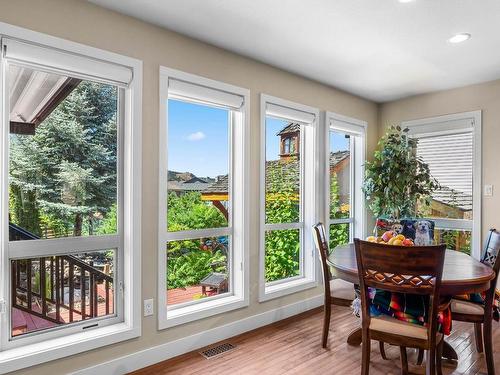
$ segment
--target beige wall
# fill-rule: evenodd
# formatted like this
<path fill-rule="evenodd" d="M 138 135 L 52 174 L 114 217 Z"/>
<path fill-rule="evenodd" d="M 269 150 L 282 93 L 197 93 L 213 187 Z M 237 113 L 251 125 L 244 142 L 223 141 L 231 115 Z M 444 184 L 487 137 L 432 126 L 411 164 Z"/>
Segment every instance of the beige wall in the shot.
<path fill-rule="evenodd" d="M 379 107 L 379 135 L 382 135 L 386 126 L 399 123 L 403 121 L 476 110 L 482 110 L 482 164 L 483 184 L 494 184 L 494 197 L 483 197 L 482 212 L 482 226 L 483 238 L 489 228 L 495 228 L 500 229 L 500 216 L 497 211 L 500 206 L 500 175 L 498 165 L 500 158 L 499 136 L 500 124 L 500 80 L 439 92 L 416 96 L 384 104 Z"/>
<path fill-rule="evenodd" d="M 159 66 L 163 65 L 251 89 L 251 238 L 258 238 L 259 164 L 259 93 L 265 93 L 364 120 L 368 122 L 368 154 L 372 152 L 377 136 L 377 105 L 368 101 L 298 76 L 139 21 L 101 8 L 84 1 L 68 0 L 1 0 L 0 5 L 0 21 L 140 59 L 144 65 L 143 106 L 143 177 L 142 271 L 143 277 L 142 284 L 143 298 L 156 298 L 157 201 L 158 159 L 158 92 Z M 253 241 L 250 251 L 251 306 L 247 308 L 158 332 L 155 317 L 143 318 L 143 334 L 140 338 L 35 367 L 21 372 L 27 374 L 57 374 L 81 368 L 176 339 L 320 294 L 319 288 L 260 304 L 257 302 L 258 258 L 257 241 Z"/>

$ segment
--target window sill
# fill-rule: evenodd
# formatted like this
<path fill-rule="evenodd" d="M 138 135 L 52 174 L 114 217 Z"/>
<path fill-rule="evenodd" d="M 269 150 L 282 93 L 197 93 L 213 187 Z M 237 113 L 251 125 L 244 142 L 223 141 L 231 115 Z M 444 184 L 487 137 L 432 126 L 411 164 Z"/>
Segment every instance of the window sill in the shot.
<path fill-rule="evenodd" d="M 167 308 L 167 318 L 159 321 L 159 329 L 163 329 L 179 325 L 198 320 L 219 314 L 248 306 L 249 304 L 248 300 L 237 296 L 229 296 L 224 298 L 220 298 L 179 308 Z"/>
<path fill-rule="evenodd" d="M 259 297 L 259 302 L 262 302 L 288 295 L 301 291 L 313 288 L 315 288 L 318 284 L 316 280 L 308 278 L 298 278 L 300 279 L 295 279 L 288 282 L 285 282 L 272 285 L 265 285 L 263 292 Z"/>
<path fill-rule="evenodd" d="M 140 328 L 133 328 L 125 323 L 119 323 L 89 331 L 76 333 L 68 336 L 53 339 L 16 348 L 10 349 L 0 352 L 0 373 L 5 373 L 25 368 L 64 357 L 68 356 L 138 337 L 142 334 Z"/>

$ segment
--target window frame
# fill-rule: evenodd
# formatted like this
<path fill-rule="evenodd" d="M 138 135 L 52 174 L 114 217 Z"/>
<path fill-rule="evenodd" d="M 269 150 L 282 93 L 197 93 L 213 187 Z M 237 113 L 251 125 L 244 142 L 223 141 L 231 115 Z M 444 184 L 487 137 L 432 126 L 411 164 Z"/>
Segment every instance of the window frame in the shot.
<path fill-rule="evenodd" d="M 0 278 L 0 318 L 1 322 L 0 365 L 4 371 L 12 371 L 141 336 L 141 209 L 142 85 L 142 62 L 139 60 L 0 22 L 0 36 L 40 46 L 56 53 L 60 52 L 69 54 L 77 60 L 85 59 L 120 65 L 130 69 L 132 80 L 125 90 L 123 97 L 123 127 L 121 136 L 123 140 L 121 152 L 123 167 L 118 169 L 123 171 L 121 178 L 124 184 L 117 189 L 124 199 L 121 209 L 123 218 L 122 259 L 123 288 L 119 292 L 123 300 L 123 314 L 115 323 L 83 331 L 81 325 L 77 327 L 72 325 L 55 330 L 23 336 L 10 341 L 6 337 L 10 337 L 10 306 L 5 303 L 10 300 L 10 272 L 8 228 L 8 219 L 0 227 L 0 269 L 5 277 Z M 8 131 L 9 114 L 3 109 L 8 108 L 9 95 L 4 95 L 0 116 L 3 128 L 0 148 L 1 156 L 1 172 L 3 177 L 1 207 L 2 217 L 6 218 L 8 214 Z M 53 246 L 51 253 L 70 248 L 74 250 L 64 253 L 76 253 L 75 248 L 99 250 L 93 246 L 98 243 L 103 244 L 111 238 L 72 238 L 40 240 L 42 246 Z M 5 77 L 5 61 L 2 55 L 1 62 L 0 80 L 3 84 Z M 107 74 L 104 68 L 102 75 Z"/>
<path fill-rule="evenodd" d="M 366 152 L 366 146 L 367 122 L 333 112 L 327 111 L 325 115 L 324 128 L 325 140 L 323 157 L 324 157 L 325 178 L 324 185 L 324 201 L 327 202 L 324 214 L 324 222 L 329 223 L 326 229 L 328 241 L 329 241 L 330 226 L 336 224 L 349 224 L 349 242 L 352 242 L 354 238 L 365 238 L 366 234 L 366 220 L 365 197 L 361 187 L 364 180 Z M 351 135 L 350 146 L 351 151 L 350 170 L 350 217 L 343 219 L 331 219 L 330 214 L 330 167 L 329 163 L 330 145 L 330 131 Z"/>
<path fill-rule="evenodd" d="M 472 239 L 471 242 L 471 256 L 480 260 L 482 250 L 481 246 L 482 200 L 482 188 L 483 184 L 482 177 L 482 110 L 471 111 L 406 121 L 401 121 L 401 127 L 410 129 L 410 134 L 427 134 L 444 135 L 457 134 L 465 130 L 473 133 L 473 182 L 473 220 L 461 219 L 430 218 L 438 229 L 462 230 L 470 230 Z M 470 126 L 464 127 L 454 128 L 453 123 L 461 122 L 470 120 Z"/>
<path fill-rule="evenodd" d="M 320 126 L 320 111 L 316 108 L 265 94 L 261 94 L 260 103 L 260 131 L 261 135 L 260 142 L 261 147 L 260 174 L 260 211 L 259 282 L 259 302 L 270 300 L 318 286 L 317 271 L 317 255 L 313 244 L 312 227 L 318 220 L 319 186 L 317 182 L 319 167 L 318 127 Z M 310 128 L 306 130 L 309 134 L 305 136 L 304 131 L 300 131 L 300 177 L 301 183 L 300 199 L 301 203 L 300 212 L 300 222 L 272 224 L 267 224 L 265 210 L 266 188 L 266 117 L 278 118 L 268 114 L 267 105 L 282 107 L 288 109 L 292 112 L 300 112 L 315 116 L 310 124 L 303 125 Z M 265 274 L 265 235 L 267 230 L 285 230 L 288 229 L 301 229 L 300 238 L 301 251 L 300 256 L 300 275 L 281 280 L 266 283 Z M 293 118 L 279 117 L 284 120 L 295 121 Z M 308 168 L 303 167 L 306 162 Z M 307 185 L 304 181 L 310 181 Z"/>
<path fill-rule="evenodd" d="M 250 99 L 249 90 L 178 70 L 160 66 L 159 125 L 159 155 L 158 232 L 158 326 L 160 330 L 248 306 L 249 302 L 249 258 L 248 251 L 249 229 L 248 179 L 249 173 L 249 121 Z M 229 147 L 230 193 L 230 216 L 227 227 L 170 232 L 161 228 L 167 228 L 167 204 L 168 190 L 167 185 L 168 151 L 168 116 L 169 78 L 209 89 L 204 93 L 210 96 L 210 90 L 220 93 L 237 95 L 243 97 L 243 104 L 239 111 L 230 110 L 230 135 L 231 143 Z M 202 301 L 190 302 L 171 306 L 167 306 L 167 263 L 166 246 L 167 242 L 186 238 L 196 238 L 229 235 L 232 249 L 229 262 L 230 276 L 230 292 Z M 217 101 L 216 94 L 213 99 Z"/>

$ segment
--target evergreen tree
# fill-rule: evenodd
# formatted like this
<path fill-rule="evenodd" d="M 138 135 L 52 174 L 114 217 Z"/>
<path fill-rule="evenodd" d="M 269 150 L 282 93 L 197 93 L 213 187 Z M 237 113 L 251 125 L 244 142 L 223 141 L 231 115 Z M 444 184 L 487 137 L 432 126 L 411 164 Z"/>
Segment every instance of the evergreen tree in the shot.
<path fill-rule="evenodd" d="M 30 230 L 40 233 L 39 227 L 42 220 L 70 228 L 75 236 L 82 235 L 85 219 L 86 231 L 91 235 L 95 229 L 94 222 L 106 215 L 116 201 L 117 169 L 117 89 L 112 86 L 87 81 L 83 81 L 37 128 L 34 135 L 11 135 L 10 156 L 11 219 Z"/>

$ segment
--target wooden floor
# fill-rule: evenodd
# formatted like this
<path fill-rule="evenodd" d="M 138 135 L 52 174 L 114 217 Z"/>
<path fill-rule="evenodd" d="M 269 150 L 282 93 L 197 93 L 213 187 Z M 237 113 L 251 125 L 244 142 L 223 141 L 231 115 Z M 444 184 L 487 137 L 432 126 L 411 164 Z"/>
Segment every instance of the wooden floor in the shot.
<path fill-rule="evenodd" d="M 351 313 L 350 308 L 333 306 L 328 349 L 322 349 L 320 342 L 322 319 L 322 311 L 318 309 L 224 341 L 237 345 L 236 349 L 221 356 L 207 360 L 196 352 L 190 353 L 135 372 L 136 375 L 165 374 L 257 374 L 262 375 L 273 374 L 360 374 L 361 348 L 347 345 L 346 340 L 347 333 L 358 325 L 358 320 Z M 443 374 L 487 374 L 483 355 L 476 352 L 473 338 L 472 325 L 454 322 L 453 333 L 446 339 L 456 350 L 459 356 L 459 362 L 444 362 Z M 372 349 L 370 374 L 399 374 L 399 348 L 390 347 L 386 350 L 389 360 L 385 361 L 381 359 L 377 343 L 372 341 Z M 500 325 L 494 321 L 495 362 L 498 375 L 500 373 Z M 423 373 L 423 368 L 412 367 L 412 372 Z M 409 351 L 409 361 L 415 363 L 415 355 Z"/>

